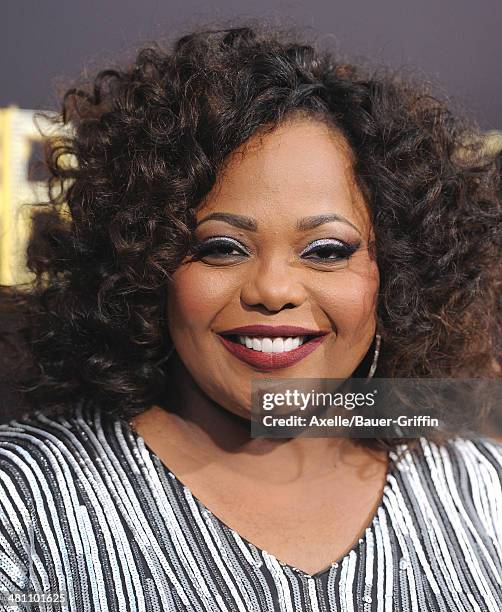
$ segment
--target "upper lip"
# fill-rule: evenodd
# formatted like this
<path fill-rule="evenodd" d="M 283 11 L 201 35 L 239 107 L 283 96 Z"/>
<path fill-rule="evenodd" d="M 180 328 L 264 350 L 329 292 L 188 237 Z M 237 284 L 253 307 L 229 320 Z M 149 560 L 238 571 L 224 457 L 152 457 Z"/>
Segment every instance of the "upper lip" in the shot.
<path fill-rule="evenodd" d="M 237 327 L 220 332 L 220 335 L 243 335 L 252 336 L 275 337 L 315 336 L 319 336 L 327 334 L 329 332 L 316 329 L 312 329 L 296 326 L 287 325 L 273 326 L 258 324 Z"/>

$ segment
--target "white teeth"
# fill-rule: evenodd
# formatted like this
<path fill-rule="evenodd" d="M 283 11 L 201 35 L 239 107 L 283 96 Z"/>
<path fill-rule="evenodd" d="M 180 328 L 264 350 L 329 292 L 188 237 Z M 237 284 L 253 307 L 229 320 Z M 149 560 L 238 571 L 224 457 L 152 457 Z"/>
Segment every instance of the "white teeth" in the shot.
<path fill-rule="evenodd" d="M 274 353 L 287 352 L 294 349 L 303 344 L 305 338 L 303 336 L 297 337 L 289 337 L 285 338 L 281 337 L 276 337 L 272 338 L 266 337 L 261 338 L 244 336 L 239 336 L 239 342 L 249 348 L 253 350 L 264 352 L 272 352 Z"/>

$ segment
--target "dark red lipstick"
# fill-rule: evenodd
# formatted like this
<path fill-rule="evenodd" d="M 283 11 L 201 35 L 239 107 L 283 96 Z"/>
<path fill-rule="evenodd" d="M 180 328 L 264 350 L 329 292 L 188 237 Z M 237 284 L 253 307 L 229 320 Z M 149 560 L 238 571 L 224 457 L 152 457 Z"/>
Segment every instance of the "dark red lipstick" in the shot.
<path fill-rule="evenodd" d="M 288 367 L 300 361 L 316 349 L 324 340 L 328 332 L 296 326 L 288 326 L 248 325 L 234 328 L 218 333 L 219 338 L 224 346 L 236 357 L 249 365 L 261 370 L 278 369 Z M 251 336 L 265 338 L 284 337 L 282 338 L 304 336 L 303 344 L 294 349 L 283 352 L 264 352 L 248 348 L 240 342 L 238 336 Z"/>

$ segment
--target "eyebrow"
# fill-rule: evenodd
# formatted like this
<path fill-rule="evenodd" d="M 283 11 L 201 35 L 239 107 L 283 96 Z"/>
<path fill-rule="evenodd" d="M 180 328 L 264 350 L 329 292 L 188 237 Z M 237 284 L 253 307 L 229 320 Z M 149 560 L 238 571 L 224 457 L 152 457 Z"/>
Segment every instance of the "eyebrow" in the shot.
<path fill-rule="evenodd" d="M 256 220 L 247 216 L 221 212 L 215 212 L 204 217 L 201 221 L 197 223 L 197 227 L 210 220 L 219 220 L 244 230 L 256 232 L 258 228 Z M 306 231 L 317 227 L 323 224 L 335 221 L 339 221 L 349 225 L 360 234 L 360 230 L 352 223 L 344 217 L 335 213 L 329 213 L 318 215 L 305 217 L 297 221 L 296 225 L 296 229 L 300 231 Z"/>

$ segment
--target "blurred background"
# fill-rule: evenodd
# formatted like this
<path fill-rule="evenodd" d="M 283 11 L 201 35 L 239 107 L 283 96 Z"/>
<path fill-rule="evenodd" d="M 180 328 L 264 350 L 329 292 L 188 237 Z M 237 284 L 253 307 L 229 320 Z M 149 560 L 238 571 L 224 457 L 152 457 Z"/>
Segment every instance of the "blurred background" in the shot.
<path fill-rule="evenodd" d="M 501 109 L 502 93 L 502 2 L 498 0 L 389 0 L 252 0 L 214 0 L 204 2 L 200 0 L 73 0 L 1 0 L 0 45 L 1 69 L 0 106 L 15 104 L 22 108 L 52 108 L 57 102 L 57 87 L 82 72 L 128 54 L 130 49 L 146 41 L 170 37 L 203 23 L 259 17 L 305 26 L 344 52 L 368 57 L 375 61 L 422 71 L 437 81 L 475 116 L 485 130 L 502 129 Z"/>
<path fill-rule="evenodd" d="M 215 26 L 241 25 L 248 20 L 263 18 L 275 23 L 303 27 L 308 35 L 351 59 L 361 59 L 407 71 L 432 81 L 441 95 L 449 97 L 453 106 L 476 122 L 486 134 L 487 148 L 492 151 L 502 150 L 502 1 L 495 0 L 423 0 L 419 2 L 407 0 L 295 1 L 257 0 L 251 3 L 222 0 L 202 1 L 144 0 L 3 0 L 0 10 L 0 283 L 6 285 L 30 280 L 24 268 L 24 248 L 29 229 L 29 202 L 44 199 L 43 143 L 33 121 L 34 111 L 58 111 L 62 94 L 79 78 L 106 66 L 129 61 L 139 47 L 152 41 L 168 42 L 200 25 Z M 0 384 L 0 421 L 7 419 L 14 399 L 8 386 Z M 0 379 L 2 372 L 2 359 L 8 363 L 5 350 L 0 350 Z"/>

